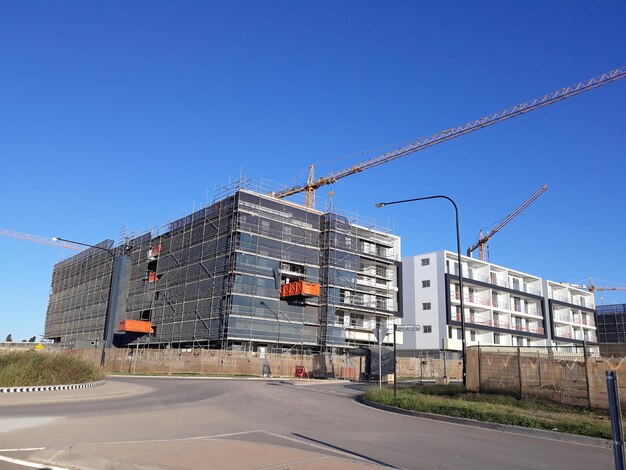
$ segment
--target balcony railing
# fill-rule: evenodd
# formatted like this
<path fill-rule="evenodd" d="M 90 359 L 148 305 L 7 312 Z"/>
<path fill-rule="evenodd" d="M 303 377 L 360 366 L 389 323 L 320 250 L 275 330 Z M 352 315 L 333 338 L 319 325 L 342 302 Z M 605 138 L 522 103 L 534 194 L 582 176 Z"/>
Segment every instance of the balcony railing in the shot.
<path fill-rule="evenodd" d="M 561 315 L 557 314 L 553 317 L 555 321 L 566 322 L 571 323 L 575 325 L 580 325 L 592 327 L 596 327 L 595 323 L 594 323 L 593 319 L 589 318 L 582 318 L 572 315 Z"/>
<path fill-rule="evenodd" d="M 537 308 L 535 307 L 526 305 L 524 307 L 513 304 L 513 306 L 512 310 L 516 312 L 529 314 L 536 315 L 537 315 Z"/>
<path fill-rule="evenodd" d="M 557 314 L 553 316 L 556 321 L 568 322 L 573 323 L 573 317 L 568 315 L 561 315 Z"/>
<path fill-rule="evenodd" d="M 534 315 L 538 315 L 536 307 L 527 305 L 523 307 L 513 304 L 512 306 L 507 302 L 498 302 L 485 297 L 474 295 L 464 295 L 464 301 L 475 304 L 503 309 L 511 310 L 516 312 Z M 452 300 L 460 300 L 460 293 L 456 292 L 451 294 Z"/>
<path fill-rule="evenodd" d="M 544 328 L 542 327 L 531 325 L 512 324 L 508 322 L 497 320 L 485 319 L 477 317 L 471 317 L 466 314 L 465 319 L 466 323 L 490 326 L 509 330 L 540 334 L 544 335 Z M 451 315 L 452 320 L 458 321 L 462 320 L 460 314 L 457 313 Z"/>
<path fill-rule="evenodd" d="M 567 295 L 561 295 L 552 293 L 552 299 L 559 301 L 583 307 L 593 308 L 593 303 L 591 299 L 587 299 L 579 297 L 574 297 Z"/>
<path fill-rule="evenodd" d="M 489 275 L 489 277 L 467 272 L 467 269 L 464 269 L 464 278 L 475 280 L 486 283 L 495 285 L 522 292 L 524 292 L 536 295 L 541 295 L 542 291 L 540 288 L 534 288 L 522 283 L 511 283 L 507 280 L 503 280 Z M 450 268 L 449 273 L 458 277 L 459 273 L 458 268 Z"/>

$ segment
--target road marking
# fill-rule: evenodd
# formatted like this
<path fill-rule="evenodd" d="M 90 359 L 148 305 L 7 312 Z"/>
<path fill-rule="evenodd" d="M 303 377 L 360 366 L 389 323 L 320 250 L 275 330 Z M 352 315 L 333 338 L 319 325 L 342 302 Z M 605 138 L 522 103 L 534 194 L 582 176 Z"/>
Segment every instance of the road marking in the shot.
<path fill-rule="evenodd" d="M 26 428 L 39 427 L 46 425 L 59 418 L 53 416 L 51 417 L 39 416 L 41 417 L 24 417 L 4 418 L 0 418 L 0 433 L 9 432 L 24 429 Z"/>
<path fill-rule="evenodd" d="M 32 451 L 43 450 L 46 448 L 44 447 L 38 447 L 36 448 L 24 448 L 4 449 L 0 449 L 0 452 L 11 452 L 28 451 Z"/>
<path fill-rule="evenodd" d="M 71 470 L 64 467 L 59 467 L 42 464 L 35 463 L 18 459 L 16 459 L 0 455 L 0 460 L 10 463 L 22 466 L 40 469 L 45 470 Z"/>
<path fill-rule="evenodd" d="M 324 456 L 322 457 L 321 457 L 309 459 L 298 461 L 293 461 L 288 463 L 287 465 L 294 465 L 298 464 L 312 462 L 327 459 L 330 457 L 328 456 Z M 279 465 L 275 465 L 268 467 L 262 467 L 256 470 L 269 470 L 279 468 L 284 469 L 285 467 L 286 469 L 285 464 L 277 464 Z"/>

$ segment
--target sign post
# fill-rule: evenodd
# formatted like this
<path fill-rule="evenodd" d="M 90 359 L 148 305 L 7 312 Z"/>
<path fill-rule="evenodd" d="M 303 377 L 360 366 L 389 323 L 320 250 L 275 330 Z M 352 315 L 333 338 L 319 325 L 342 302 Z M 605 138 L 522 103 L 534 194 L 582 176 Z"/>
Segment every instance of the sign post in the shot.
<path fill-rule="evenodd" d="M 400 325 L 394 324 L 394 334 L 393 338 L 394 346 L 394 379 L 394 400 L 397 395 L 397 373 L 396 369 L 397 359 L 396 357 L 397 351 L 396 343 L 397 345 L 396 336 L 397 331 L 421 331 L 421 325 Z"/>
<path fill-rule="evenodd" d="M 379 389 L 382 389 L 382 343 L 388 332 L 388 329 L 385 327 L 374 328 L 373 332 L 378 342 L 379 370 Z"/>
<path fill-rule="evenodd" d="M 616 371 L 606 371 L 605 375 L 607 384 L 609 408 L 611 424 L 612 434 L 615 470 L 625 470 L 624 440 L 621 409 L 619 395 L 618 379 Z"/>
<path fill-rule="evenodd" d="M 397 359 L 396 355 L 397 351 L 397 342 L 396 338 L 397 328 L 398 325 L 394 323 L 393 341 L 394 345 L 394 352 L 393 356 L 394 364 L 394 399 L 396 399 L 397 393 Z"/>

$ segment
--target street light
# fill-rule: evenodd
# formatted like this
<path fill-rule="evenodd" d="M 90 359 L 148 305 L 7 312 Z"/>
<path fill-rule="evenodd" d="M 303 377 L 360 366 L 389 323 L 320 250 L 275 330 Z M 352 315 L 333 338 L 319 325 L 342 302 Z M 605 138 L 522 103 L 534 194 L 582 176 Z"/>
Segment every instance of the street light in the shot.
<path fill-rule="evenodd" d="M 113 250 L 103 247 L 74 241 L 53 236 L 52 241 L 62 241 L 92 248 L 95 248 L 106 252 L 112 257 L 112 261 L 109 286 L 109 290 L 105 315 L 105 319 L 103 335 L 103 344 L 101 356 L 101 366 L 104 367 L 106 355 L 106 351 L 107 333 L 109 320 L 111 305 L 111 299 L 113 283 L 115 262 L 116 256 Z"/>
<path fill-rule="evenodd" d="M 460 300 L 461 318 L 462 355 L 462 372 L 463 386 L 466 387 L 466 345 L 465 328 L 463 280 L 460 244 L 460 236 L 459 223 L 458 208 L 455 202 L 450 197 L 443 195 L 437 195 L 433 196 L 424 197 L 388 202 L 380 202 L 374 205 L 378 208 L 382 208 L 384 206 L 411 202 L 434 199 L 446 199 L 454 206 L 455 214 L 456 230 L 457 256 L 459 268 Z"/>

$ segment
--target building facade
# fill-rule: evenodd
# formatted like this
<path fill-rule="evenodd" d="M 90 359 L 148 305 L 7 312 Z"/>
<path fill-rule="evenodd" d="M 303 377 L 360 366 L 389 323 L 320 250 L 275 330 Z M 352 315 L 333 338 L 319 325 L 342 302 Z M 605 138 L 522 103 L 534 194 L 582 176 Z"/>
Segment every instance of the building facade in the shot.
<path fill-rule="evenodd" d="M 46 322 L 45 338 L 64 344 L 97 344 L 105 338 L 111 344 L 150 347 L 206 347 L 256 351 L 260 348 L 281 352 L 344 350 L 374 343 L 373 327 L 391 325 L 399 314 L 400 238 L 387 232 L 363 226 L 345 216 L 317 211 L 247 189 L 238 189 L 209 206 L 167 225 L 162 231 L 128 239 L 116 246 L 110 240 L 55 265 Z"/>
<path fill-rule="evenodd" d="M 596 316 L 597 323 L 598 339 L 599 343 L 626 343 L 626 304 L 611 304 L 609 305 L 597 305 Z"/>
<path fill-rule="evenodd" d="M 431 350 L 440 349 L 460 350 L 462 346 L 460 297 L 464 299 L 466 345 L 534 346 L 569 345 L 585 342 L 597 343 L 594 315 L 594 298 L 592 293 L 566 285 L 544 280 L 537 276 L 463 256 L 462 260 L 464 290 L 460 291 L 458 258 L 456 253 L 444 251 L 403 258 L 402 290 L 403 294 L 403 325 L 421 325 L 421 332 L 405 332 L 402 348 Z"/>

